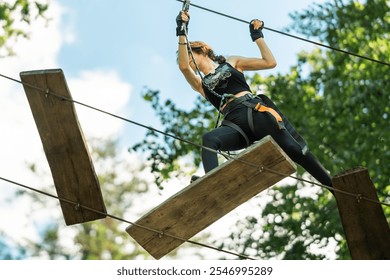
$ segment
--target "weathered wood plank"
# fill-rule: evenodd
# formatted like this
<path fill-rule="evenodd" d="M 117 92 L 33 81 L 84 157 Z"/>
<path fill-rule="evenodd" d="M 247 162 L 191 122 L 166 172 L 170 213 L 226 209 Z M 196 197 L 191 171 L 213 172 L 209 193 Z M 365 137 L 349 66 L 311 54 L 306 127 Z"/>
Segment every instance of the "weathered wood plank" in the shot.
<path fill-rule="evenodd" d="M 352 259 L 390 259 L 390 229 L 385 217 L 382 207 L 379 202 L 374 186 L 369 176 L 367 169 L 357 168 L 342 173 L 334 177 L 332 181 L 334 188 L 357 195 L 355 197 L 335 191 L 335 195 L 348 245 Z M 378 204 L 361 199 L 358 197 L 364 197 L 378 202 Z"/>
<path fill-rule="evenodd" d="M 296 169 L 295 165 L 278 146 L 270 136 L 266 138 L 247 149 L 239 155 L 239 159 L 256 164 L 259 168 L 252 167 L 239 161 L 233 160 L 228 161 L 188 186 L 151 211 L 141 218 L 135 224 L 154 229 L 187 240 L 210 225 L 223 216 L 262 191 L 278 182 L 285 177 L 269 172 L 260 170 L 261 166 L 291 175 Z M 139 244 L 155 258 L 159 259 L 181 245 L 183 241 L 146 230 L 136 226 L 129 226 L 126 230 Z"/>
<path fill-rule="evenodd" d="M 61 69 L 31 71 L 21 72 L 20 75 L 32 112 L 52 174 L 58 197 L 79 203 L 81 205 L 92 208 L 105 214 L 106 210 L 102 196 L 100 187 L 80 124 L 79 124 L 76 112 L 73 103 L 64 101 L 59 98 L 38 90 L 39 89 L 46 89 L 69 100 L 71 97 L 64 75 Z M 63 214 L 67 225 L 86 222 L 106 217 L 106 215 L 100 214 L 80 208 L 68 203 L 60 201 Z"/>

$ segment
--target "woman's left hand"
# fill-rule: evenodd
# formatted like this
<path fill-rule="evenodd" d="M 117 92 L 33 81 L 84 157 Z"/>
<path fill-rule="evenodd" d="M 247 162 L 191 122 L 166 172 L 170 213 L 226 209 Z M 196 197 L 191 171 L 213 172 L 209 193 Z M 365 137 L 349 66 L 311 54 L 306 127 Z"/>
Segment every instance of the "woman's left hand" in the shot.
<path fill-rule="evenodd" d="M 264 25 L 264 22 L 260 20 L 256 19 L 255 19 L 251 21 L 251 23 L 253 26 L 254 30 L 262 29 Z"/>
<path fill-rule="evenodd" d="M 252 41 L 255 41 L 260 38 L 264 38 L 264 36 L 262 32 L 262 30 L 264 26 L 264 22 L 257 19 L 255 19 L 251 21 L 249 25 Z"/>

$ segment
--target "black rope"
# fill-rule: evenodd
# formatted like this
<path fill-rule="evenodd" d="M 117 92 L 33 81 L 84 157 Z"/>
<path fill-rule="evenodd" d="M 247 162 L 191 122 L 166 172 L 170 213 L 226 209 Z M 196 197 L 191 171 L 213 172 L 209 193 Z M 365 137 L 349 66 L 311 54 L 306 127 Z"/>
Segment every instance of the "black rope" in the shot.
<path fill-rule="evenodd" d="M 361 55 L 348 51 L 347 51 L 317 42 L 307 39 L 294 35 L 284 32 L 273 29 L 272 28 L 264 27 L 264 29 L 290 37 L 313 44 L 314 44 L 318 46 L 330 49 L 334 51 L 340 52 L 348 55 L 353 56 L 370 61 L 384 65 L 389 66 L 390 66 L 390 63 L 382 61 L 365 56 Z M 190 5 L 199 9 L 219 15 L 225 17 L 241 22 L 248 24 L 251 22 L 235 17 L 207 8 L 194 4 L 191 3 Z M 179 2 L 185 2 L 182 0 L 175 0 Z"/>
<path fill-rule="evenodd" d="M 210 148 L 194 142 L 163 131 L 157 129 L 129 119 L 107 111 L 98 108 L 79 101 L 62 96 L 48 89 L 43 89 L 25 82 L 23 82 L 0 73 L 0 77 L 13 81 L 41 92 L 47 95 L 51 95 L 61 100 L 79 105 L 96 111 L 110 116 L 143 128 L 150 130 L 163 135 L 177 140 L 191 145 L 196 147 L 216 153 L 225 157 L 229 157 L 229 159 L 233 159 L 244 164 L 246 164 L 256 168 L 258 168 L 257 164 L 253 164 L 240 159 L 232 157 L 226 153 Z"/>
<path fill-rule="evenodd" d="M 217 120 L 215 124 L 215 128 L 219 127 L 219 122 L 221 117 L 223 105 L 224 106 L 228 100 L 228 98 L 235 99 L 236 97 L 235 95 L 226 93 L 220 94 L 216 92 L 204 82 L 204 77 L 201 72 L 194 56 L 192 47 L 191 46 L 188 35 L 188 31 L 186 26 L 184 23 L 183 27 L 187 45 L 188 52 L 191 57 L 194 64 L 197 72 L 201 80 L 203 85 L 205 85 L 210 92 L 216 97 L 221 99 L 219 104 Z M 207 100 L 207 96 L 205 96 L 206 98 Z"/>
<path fill-rule="evenodd" d="M 182 238 L 159 230 L 153 229 L 149 227 L 140 225 L 138 224 L 108 213 L 95 209 L 83 205 L 78 202 L 75 202 L 68 199 L 62 198 L 57 196 L 23 184 L 17 182 L 0 176 L 0 180 L 4 181 L 6 182 L 34 192 L 56 199 L 62 202 L 67 203 L 79 208 L 101 215 L 106 216 L 118 221 L 126 223 L 144 230 L 152 232 L 157 234 L 160 236 L 165 236 L 195 245 L 203 247 L 242 258 L 251 260 L 255 260 L 255 259 L 246 255 L 241 254 L 219 248 L 213 247 L 213 246 L 194 241 L 187 239 Z"/>
<path fill-rule="evenodd" d="M 322 187 L 334 192 L 336 192 L 353 197 L 355 197 L 358 201 L 361 200 L 366 200 L 366 201 L 385 206 L 390 206 L 390 203 L 382 202 L 378 201 L 368 198 L 365 197 L 360 194 L 353 193 L 338 189 L 318 183 L 291 175 L 288 175 L 284 173 L 265 167 L 263 167 L 265 171 L 279 175 L 292 178 L 293 179 L 303 182 L 308 183 Z"/>
<path fill-rule="evenodd" d="M 248 161 L 239 158 L 231 155 L 231 154 L 209 148 L 202 145 L 168 133 L 162 131 L 154 128 L 126 118 L 120 116 L 106 111 L 92 106 L 60 95 L 53 92 L 48 89 L 43 89 L 33 85 L 23 82 L 0 73 L 0 77 L 16 82 L 25 86 L 30 87 L 47 95 L 49 94 L 63 101 L 74 103 L 110 116 L 121 120 L 153 131 L 164 136 L 171 137 L 177 140 L 194 146 L 203 149 L 210 151 L 223 156 L 227 159 L 234 160 L 241 163 L 254 168 L 269 172 L 278 173 L 278 171 L 272 170 Z M 307 180 L 287 174 L 279 173 L 281 175 L 285 177 L 289 177 L 297 180 L 319 186 L 326 189 L 333 191 L 343 192 L 343 191 L 312 181 Z M 378 203 L 382 205 L 390 206 L 390 204 L 373 200 L 370 202 Z M 352 196 L 356 196 L 358 194 L 348 193 Z M 370 201 L 369 198 L 365 200 Z"/>

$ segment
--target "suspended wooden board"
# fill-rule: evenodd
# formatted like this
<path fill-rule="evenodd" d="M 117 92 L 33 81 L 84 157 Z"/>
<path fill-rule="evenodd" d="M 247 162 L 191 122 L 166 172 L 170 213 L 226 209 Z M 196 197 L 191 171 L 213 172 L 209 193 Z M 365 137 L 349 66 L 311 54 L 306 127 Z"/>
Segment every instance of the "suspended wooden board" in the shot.
<path fill-rule="evenodd" d="M 333 188 L 357 195 L 355 196 L 347 195 L 341 192 L 335 191 L 335 195 L 348 245 L 352 259 L 376 260 L 381 259 L 390 259 L 390 229 L 383 211 L 382 207 L 379 203 L 375 188 L 369 176 L 367 169 L 363 168 L 356 168 L 344 172 L 336 176 L 332 180 Z M 372 202 L 360 198 L 364 197 L 374 201 Z"/>
<path fill-rule="evenodd" d="M 261 166 L 289 175 L 296 171 L 295 165 L 286 155 L 271 137 L 266 137 L 240 154 L 238 158 L 243 161 L 255 164 L 258 168 L 246 164 L 237 160 L 231 160 L 226 162 L 196 181 L 161 204 L 136 222 L 134 226 L 129 226 L 126 230 L 139 244 L 155 258 L 159 259 L 181 245 L 185 241 L 167 236 L 167 234 L 187 240 L 210 225 L 235 208 L 262 191 L 280 181 L 285 177 L 268 171 L 261 171 Z M 164 234 L 147 230 L 140 226 L 154 229 Z"/>
<path fill-rule="evenodd" d="M 72 99 L 62 69 L 53 69 L 51 70 L 45 70 L 21 72 L 20 75 L 32 112 L 52 174 L 56 190 L 59 197 L 99 211 L 100 213 L 93 212 L 66 202 L 60 201 L 63 214 L 67 225 L 82 223 L 106 217 L 106 211 L 100 187 L 91 159 L 83 133 L 81 129 L 73 103 L 64 100 L 49 93 L 63 97 L 68 100 Z M 38 89 L 49 90 L 48 94 Z"/>

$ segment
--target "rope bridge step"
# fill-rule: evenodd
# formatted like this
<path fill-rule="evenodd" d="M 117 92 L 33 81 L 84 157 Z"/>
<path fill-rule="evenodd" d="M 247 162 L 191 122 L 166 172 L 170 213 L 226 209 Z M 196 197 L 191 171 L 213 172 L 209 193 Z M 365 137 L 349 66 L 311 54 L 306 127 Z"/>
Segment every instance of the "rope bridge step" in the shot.
<path fill-rule="evenodd" d="M 238 160 L 229 160 L 179 192 L 161 204 L 141 218 L 134 225 L 127 227 L 126 231 L 131 236 L 148 252 L 155 258 L 159 259 L 164 256 L 201 231 L 249 199 L 283 179 L 285 177 L 265 170 L 275 170 L 281 173 L 290 175 L 296 171 L 295 165 L 270 136 L 268 136 L 250 147 L 238 155 Z M 244 162 L 254 163 L 258 168 L 250 166 Z M 155 229 L 157 232 L 148 231 L 147 228 Z"/>
<path fill-rule="evenodd" d="M 335 195 L 348 245 L 352 259 L 375 260 L 383 259 L 390 260 L 390 229 L 383 209 L 379 202 L 375 187 L 366 168 L 355 168 L 343 172 L 334 177 L 332 181 L 334 188 L 349 193 L 356 194 L 356 196 L 352 196 L 336 191 Z M 369 202 L 365 198 L 370 200 Z"/>
<path fill-rule="evenodd" d="M 43 146 L 52 174 L 56 190 L 59 197 L 99 211 L 107 214 L 100 187 L 92 162 L 82 130 L 79 123 L 73 103 L 64 101 L 65 100 L 72 100 L 62 69 L 52 69 L 50 70 L 42 70 L 21 72 L 20 75 Z M 82 223 L 107 217 L 105 215 L 86 210 L 81 207 L 76 207 L 66 202 L 60 202 L 66 225 Z M 46 93 L 41 90 L 46 89 Z"/>

